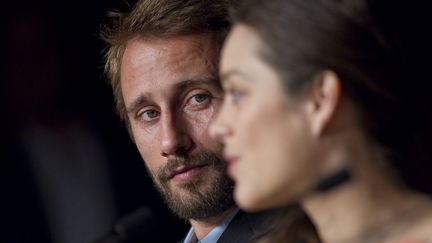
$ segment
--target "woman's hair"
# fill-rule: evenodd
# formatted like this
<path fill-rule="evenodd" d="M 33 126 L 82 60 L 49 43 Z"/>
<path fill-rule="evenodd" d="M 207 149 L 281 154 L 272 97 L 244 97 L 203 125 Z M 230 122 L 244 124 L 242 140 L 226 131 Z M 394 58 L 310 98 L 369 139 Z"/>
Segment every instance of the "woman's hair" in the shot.
<path fill-rule="evenodd" d="M 257 33 L 264 43 L 259 54 L 263 59 L 274 67 L 290 95 L 301 94 L 312 82 L 314 76 L 325 70 L 332 70 L 340 77 L 342 89 L 342 94 L 353 102 L 359 110 L 362 123 L 370 138 L 386 152 L 400 176 L 407 177 L 413 166 L 408 163 L 404 151 L 410 146 L 419 114 L 416 93 L 421 85 L 420 79 L 426 79 L 421 75 L 422 67 L 413 54 L 418 49 L 412 48 L 411 38 L 419 37 L 419 32 L 413 31 L 413 26 L 418 27 L 425 23 L 411 13 L 412 8 L 396 1 L 374 0 L 245 0 L 239 2 L 232 14 L 235 23 L 239 23 L 249 26 Z"/>
<path fill-rule="evenodd" d="M 272 225 L 273 224 L 272 230 L 260 238 L 253 243 L 271 243 L 278 242 L 301 243 L 317 243 L 321 242 L 318 233 L 315 229 L 315 227 L 310 219 L 302 209 L 299 205 L 295 204 L 290 206 L 285 209 L 285 212 L 282 212 L 278 218 L 273 219 Z"/>

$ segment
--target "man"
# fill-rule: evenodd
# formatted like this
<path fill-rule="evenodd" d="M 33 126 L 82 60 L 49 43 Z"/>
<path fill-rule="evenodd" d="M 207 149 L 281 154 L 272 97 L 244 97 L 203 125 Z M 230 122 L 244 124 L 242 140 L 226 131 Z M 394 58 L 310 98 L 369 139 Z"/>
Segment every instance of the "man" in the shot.
<path fill-rule="evenodd" d="M 113 25 L 105 30 L 103 35 L 109 46 L 106 58 L 106 72 L 110 78 L 119 114 L 127 126 L 131 136 L 137 147 L 156 186 L 171 210 L 180 217 L 189 220 L 192 226 L 184 242 L 247 242 L 268 232 L 269 226 L 268 220 L 274 220 L 275 212 L 248 214 L 238 210 L 234 203 L 232 195 L 233 183 L 226 174 L 226 165 L 221 156 L 221 145 L 212 140 L 207 133 L 207 128 L 221 105 L 223 95 L 218 78 L 218 66 L 220 49 L 230 26 L 227 16 L 227 1 L 195 0 L 144 0 L 138 2 L 127 15 L 116 13 Z"/>

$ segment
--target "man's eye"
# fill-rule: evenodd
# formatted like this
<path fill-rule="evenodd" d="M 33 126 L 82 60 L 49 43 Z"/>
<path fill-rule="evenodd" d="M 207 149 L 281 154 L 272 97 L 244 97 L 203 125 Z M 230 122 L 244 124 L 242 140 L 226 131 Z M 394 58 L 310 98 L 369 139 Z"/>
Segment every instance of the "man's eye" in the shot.
<path fill-rule="evenodd" d="M 208 99 L 209 99 L 210 95 L 208 94 L 199 94 L 192 96 L 191 99 L 192 104 L 200 104 L 204 102 Z"/>
<path fill-rule="evenodd" d="M 139 116 L 141 120 L 148 121 L 149 121 L 157 117 L 158 115 L 159 117 L 159 111 L 153 110 L 147 110 L 143 112 L 138 115 Z"/>

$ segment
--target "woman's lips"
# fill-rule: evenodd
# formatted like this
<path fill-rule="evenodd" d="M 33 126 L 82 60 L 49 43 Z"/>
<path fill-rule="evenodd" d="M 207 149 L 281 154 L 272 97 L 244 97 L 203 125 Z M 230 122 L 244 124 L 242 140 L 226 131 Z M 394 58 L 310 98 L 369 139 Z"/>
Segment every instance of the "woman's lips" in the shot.
<path fill-rule="evenodd" d="M 172 173 L 171 174 L 169 178 L 171 181 L 171 179 L 178 182 L 184 182 L 193 178 L 202 172 L 202 170 L 209 164 L 204 164 L 202 165 L 186 166 L 182 166 L 178 168 Z"/>
<path fill-rule="evenodd" d="M 239 156 L 230 155 L 230 154 L 224 152 L 223 155 L 224 158 L 229 165 L 233 164 L 239 160 Z"/>
<path fill-rule="evenodd" d="M 223 156 L 228 165 L 228 173 L 232 178 L 233 173 L 233 169 L 235 164 L 239 161 L 240 157 L 238 156 L 231 155 L 225 152 L 224 151 Z"/>

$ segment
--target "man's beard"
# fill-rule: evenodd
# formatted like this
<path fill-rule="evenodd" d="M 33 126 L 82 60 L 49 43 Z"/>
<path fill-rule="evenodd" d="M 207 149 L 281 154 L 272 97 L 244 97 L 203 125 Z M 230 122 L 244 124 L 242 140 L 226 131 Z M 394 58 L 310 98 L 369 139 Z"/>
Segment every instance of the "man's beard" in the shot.
<path fill-rule="evenodd" d="M 184 219 L 206 219 L 217 215 L 234 205 L 233 192 L 234 182 L 228 176 L 226 172 L 227 163 L 214 153 L 209 151 L 205 151 L 192 155 L 169 160 L 165 166 L 156 171 L 152 176 L 156 186 L 168 206 L 175 214 Z M 198 166 L 207 164 L 203 175 L 199 175 L 192 179 L 182 184 L 177 184 L 176 188 L 170 187 L 170 176 L 174 170 L 181 166 Z"/>

